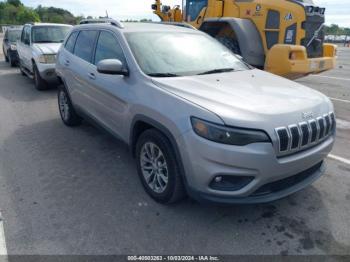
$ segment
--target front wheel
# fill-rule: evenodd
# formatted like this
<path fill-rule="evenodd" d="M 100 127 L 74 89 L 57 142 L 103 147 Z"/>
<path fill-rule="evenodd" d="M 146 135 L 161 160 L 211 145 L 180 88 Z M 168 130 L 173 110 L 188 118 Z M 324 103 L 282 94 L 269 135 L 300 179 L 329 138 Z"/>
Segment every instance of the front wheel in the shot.
<path fill-rule="evenodd" d="M 61 118 L 65 125 L 72 127 L 73 126 L 77 126 L 81 124 L 82 120 L 78 115 L 75 110 L 69 97 L 68 93 L 63 85 L 58 88 L 58 105 Z"/>
<path fill-rule="evenodd" d="M 138 174 L 147 193 L 158 202 L 165 204 L 175 203 L 182 199 L 186 195 L 182 179 L 180 168 L 171 144 L 167 138 L 162 133 L 155 129 L 149 129 L 142 134 L 138 140 L 136 147 L 136 154 Z"/>
<path fill-rule="evenodd" d="M 26 76 L 26 74 L 22 65 L 22 63 L 20 59 L 19 61 L 19 68 L 22 76 Z"/>
<path fill-rule="evenodd" d="M 48 85 L 46 81 L 45 80 L 41 78 L 39 71 L 36 65 L 34 65 L 33 68 L 35 86 L 37 90 L 41 91 L 46 90 L 48 89 Z"/>
<path fill-rule="evenodd" d="M 16 67 L 16 62 L 12 60 L 14 59 L 11 58 L 11 56 L 7 59 L 9 59 L 10 66 L 12 67 Z"/>
<path fill-rule="evenodd" d="M 5 58 L 5 62 L 9 62 L 9 58 L 8 57 L 5 53 L 3 50 L 3 53 Z"/>

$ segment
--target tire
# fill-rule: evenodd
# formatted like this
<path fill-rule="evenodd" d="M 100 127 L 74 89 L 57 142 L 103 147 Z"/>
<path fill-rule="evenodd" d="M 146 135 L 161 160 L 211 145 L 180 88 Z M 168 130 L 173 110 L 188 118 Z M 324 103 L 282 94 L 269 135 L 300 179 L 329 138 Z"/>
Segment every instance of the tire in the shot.
<path fill-rule="evenodd" d="M 183 199 L 186 195 L 179 164 L 176 159 L 175 153 L 169 140 L 162 133 L 155 129 L 148 129 L 139 138 L 136 147 L 136 153 L 137 169 L 142 183 L 147 193 L 156 201 L 163 204 L 169 204 L 177 202 Z M 158 157 L 151 157 L 151 146 L 153 146 L 153 155 Z M 155 158 L 159 159 L 154 163 Z M 153 164 L 151 164 L 151 159 L 153 159 Z M 153 185 L 151 181 L 155 181 Z"/>
<path fill-rule="evenodd" d="M 227 36 L 223 36 L 221 37 L 217 37 L 217 40 L 222 43 L 222 44 L 228 48 L 234 53 L 238 55 L 241 55 L 241 53 L 238 41 L 234 39 Z"/>
<path fill-rule="evenodd" d="M 3 49 L 3 53 L 5 58 L 5 62 L 9 62 L 9 59 L 7 55 L 5 55 L 5 51 Z"/>
<path fill-rule="evenodd" d="M 76 112 L 73 106 L 66 88 L 62 85 L 58 87 L 58 106 L 60 114 L 62 120 L 65 125 L 71 127 L 80 125 L 82 121 L 82 119 Z"/>
<path fill-rule="evenodd" d="M 22 75 L 22 76 L 26 76 L 26 72 L 25 74 L 21 61 L 19 61 L 19 68 Z"/>
<path fill-rule="evenodd" d="M 16 62 L 13 61 L 10 55 L 9 60 L 9 62 L 11 67 L 16 67 Z"/>
<path fill-rule="evenodd" d="M 35 88 L 40 91 L 47 90 L 48 88 L 49 87 L 47 82 L 43 79 L 41 77 L 36 65 L 34 63 L 33 68 L 34 78 Z"/>

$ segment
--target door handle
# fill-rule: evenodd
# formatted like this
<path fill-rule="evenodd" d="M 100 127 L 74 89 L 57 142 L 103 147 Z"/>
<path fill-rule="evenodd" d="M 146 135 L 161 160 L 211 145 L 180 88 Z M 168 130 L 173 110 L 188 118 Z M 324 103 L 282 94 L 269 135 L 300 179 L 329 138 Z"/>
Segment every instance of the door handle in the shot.
<path fill-rule="evenodd" d="M 65 60 L 64 64 L 65 66 L 69 66 L 70 65 L 70 61 L 69 60 Z"/>
<path fill-rule="evenodd" d="M 91 80 L 95 80 L 96 78 L 95 74 L 93 73 L 89 73 L 88 75 Z"/>

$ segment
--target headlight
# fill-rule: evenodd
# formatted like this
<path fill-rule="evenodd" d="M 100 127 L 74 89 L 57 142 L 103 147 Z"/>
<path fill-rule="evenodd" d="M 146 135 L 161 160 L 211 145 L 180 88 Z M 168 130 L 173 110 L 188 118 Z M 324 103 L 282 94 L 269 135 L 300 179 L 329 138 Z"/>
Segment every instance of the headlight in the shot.
<path fill-rule="evenodd" d="M 267 134 L 265 132 L 256 130 L 233 128 L 211 123 L 194 117 L 192 117 L 191 120 L 193 129 L 196 134 L 204 138 L 218 143 L 232 145 L 243 146 L 254 143 L 270 143 L 271 141 Z"/>
<path fill-rule="evenodd" d="M 49 55 L 40 55 L 39 58 L 39 62 L 45 64 L 52 64 L 56 63 L 56 56 L 55 54 L 51 54 Z"/>
<path fill-rule="evenodd" d="M 10 48 L 12 51 L 16 51 L 17 50 L 17 46 L 15 44 L 11 44 L 10 47 Z"/>

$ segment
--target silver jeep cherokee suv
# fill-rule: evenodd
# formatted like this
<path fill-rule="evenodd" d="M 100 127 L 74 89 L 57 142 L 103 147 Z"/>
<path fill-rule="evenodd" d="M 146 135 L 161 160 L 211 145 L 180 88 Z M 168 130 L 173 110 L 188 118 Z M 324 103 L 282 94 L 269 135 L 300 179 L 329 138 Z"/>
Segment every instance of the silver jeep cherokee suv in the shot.
<path fill-rule="evenodd" d="M 59 51 L 56 70 L 62 84 L 58 94 L 59 109 L 63 122 L 70 127 L 81 123 L 82 118 L 92 120 L 129 145 L 136 159 L 138 172 L 144 187 L 151 197 L 162 203 L 170 203 L 179 200 L 187 193 L 195 199 L 226 203 L 259 203 L 272 201 L 289 195 L 306 187 L 322 176 L 325 170 L 324 160 L 334 145 L 336 124 L 333 106 L 327 97 L 311 89 L 293 82 L 250 67 L 243 62 L 217 41 L 199 31 L 172 25 L 133 23 L 123 25 L 117 22 L 105 24 L 91 24 L 76 26 Z"/>

